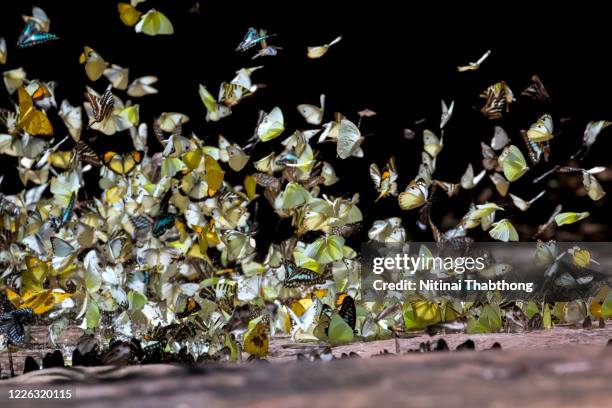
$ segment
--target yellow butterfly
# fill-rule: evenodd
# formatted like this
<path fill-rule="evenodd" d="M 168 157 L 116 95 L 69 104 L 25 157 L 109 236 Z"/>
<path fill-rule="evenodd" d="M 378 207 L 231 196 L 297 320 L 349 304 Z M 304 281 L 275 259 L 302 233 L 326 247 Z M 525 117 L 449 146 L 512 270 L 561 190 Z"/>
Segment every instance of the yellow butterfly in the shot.
<path fill-rule="evenodd" d="M 169 35 L 174 33 L 173 25 L 169 19 L 162 13 L 154 9 L 152 9 L 145 13 L 135 27 L 136 32 L 140 33 L 141 32 L 150 36 L 161 35 Z"/>
<path fill-rule="evenodd" d="M 568 225 L 582 220 L 590 216 L 590 212 L 583 212 L 579 213 L 571 212 L 566 212 L 558 214 L 554 217 L 555 223 L 556 221 L 557 226 Z"/>
<path fill-rule="evenodd" d="M 409 184 L 404 192 L 400 193 L 398 198 L 399 204 L 401 209 L 405 210 L 409 210 L 420 207 L 425 203 L 428 198 L 429 191 L 427 186 L 423 180 L 412 180 Z"/>
<path fill-rule="evenodd" d="M 215 160 L 210 156 L 205 154 L 205 177 L 208 187 L 208 194 L 210 197 L 214 196 L 217 191 L 222 185 L 224 176 L 224 172 L 216 160 Z"/>
<path fill-rule="evenodd" d="M 226 106 L 222 104 L 217 103 L 213 96 L 207 89 L 204 85 L 200 84 L 199 87 L 199 95 L 207 111 L 206 117 L 206 121 L 217 121 L 231 114 L 231 109 Z"/>
<path fill-rule="evenodd" d="M 550 140 L 554 137 L 553 132 L 553 121 L 551 115 L 547 113 L 541 115 L 539 119 L 534 123 L 531 126 L 527 132 L 527 136 L 530 141 L 535 142 L 545 142 Z"/>
<path fill-rule="evenodd" d="M 575 266 L 582 269 L 587 267 L 591 263 L 600 264 L 592 258 L 590 251 L 587 249 L 576 246 L 568 250 L 568 254 L 572 255 L 572 261 Z"/>
<path fill-rule="evenodd" d="M 48 289 L 40 291 L 27 291 L 21 296 L 9 289 L 6 289 L 7 297 L 12 304 L 19 308 L 32 308 L 33 312 L 38 315 L 43 314 L 53 309 L 56 304 L 58 304 L 71 297 L 71 294 L 66 293 L 60 289 Z"/>
<path fill-rule="evenodd" d="M 316 59 L 320 58 L 326 54 L 329 49 L 332 45 L 336 44 L 342 40 L 342 36 L 338 36 L 333 40 L 329 43 L 321 46 L 311 46 L 307 47 L 307 57 L 311 59 Z"/>
<path fill-rule="evenodd" d="M 121 154 L 111 151 L 109 151 L 103 154 L 102 160 L 104 164 L 112 171 L 117 174 L 121 175 L 125 175 L 130 173 L 137 165 L 141 163 L 143 157 L 143 153 L 139 151 L 133 151 L 129 153 L 125 154 Z"/>
<path fill-rule="evenodd" d="M 438 138 L 434 133 L 429 130 L 425 129 L 423 132 L 424 149 L 434 160 L 441 151 L 443 147 L 443 138 Z"/>
<path fill-rule="evenodd" d="M 53 127 L 45 112 L 37 110 L 34 106 L 32 97 L 28 93 L 25 88 L 22 86 L 18 88 L 19 108 L 19 115 L 18 128 L 31 135 L 48 136 L 53 135 Z"/>
<path fill-rule="evenodd" d="M 85 64 L 85 69 L 87 77 L 92 81 L 98 80 L 103 74 L 105 70 L 109 64 L 103 59 L 101 55 L 91 48 L 92 47 L 85 46 L 83 52 L 80 56 L 79 61 L 81 64 Z"/>
<path fill-rule="evenodd" d="M 142 13 L 130 4 L 126 3 L 120 2 L 117 7 L 119 14 L 121 20 L 125 25 L 130 27 L 135 25 L 138 21 Z"/>
<path fill-rule="evenodd" d="M 247 331 L 244 340 L 244 350 L 251 355 L 262 358 L 268 356 L 269 344 L 269 338 L 268 334 L 269 330 L 269 325 L 260 320 L 254 327 Z"/>
<path fill-rule="evenodd" d="M 529 170 L 525 158 L 520 150 L 515 145 L 510 145 L 504 149 L 499 158 L 499 162 L 501 162 L 504 174 L 508 181 L 512 182 L 517 180 Z"/>
<path fill-rule="evenodd" d="M 493 228 L 490 230 L 489 235 L 493 238 L 504 242 L 513 241 L 518 241 L 519 238 L 518 233 L 512 223 L 507 219 L 502 220 L 493 224 Z"/>
<path fill-rule="evenodd" d="M 275 138 L 279 136 L 284 130 L 284 119 L 282 111 L 279 107 L 275 107 L 269 113 L 264 116 L 256 131 L 257 135 L 261 141 L 266 142 Z"/>

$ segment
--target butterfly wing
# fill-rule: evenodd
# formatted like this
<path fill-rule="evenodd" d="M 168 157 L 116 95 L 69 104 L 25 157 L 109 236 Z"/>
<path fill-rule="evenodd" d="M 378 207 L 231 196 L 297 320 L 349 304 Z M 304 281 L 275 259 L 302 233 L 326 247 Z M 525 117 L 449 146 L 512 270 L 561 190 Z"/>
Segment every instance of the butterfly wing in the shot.
<path fill-rule="evenodd" d="M 356 320 L 356 309 L 354 299 L 350 296 L 346 295 L 342 301 L 342 304 L 339 313 L 340 317 L 343 319 L 352 330 L 355 330 Z"/>

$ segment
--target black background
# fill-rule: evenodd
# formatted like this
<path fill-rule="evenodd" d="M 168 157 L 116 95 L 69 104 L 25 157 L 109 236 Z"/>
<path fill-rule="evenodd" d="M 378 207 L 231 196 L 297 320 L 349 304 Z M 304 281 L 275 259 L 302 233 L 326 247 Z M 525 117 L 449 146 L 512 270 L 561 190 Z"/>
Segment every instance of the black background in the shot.
<path fill-rule="evenodd" d="M 137 7 L 143 12 L 154 6 L 168 16 L 175 28 L 175 35 L 151 37 L 136 33 L 119 20 L 115 1 L 39 1 L 33 4 L 27 1 L 2 2 L 0 6 L 0 35 L 6 38 L 9 49 L 6 70 L 24 66 L 30 79 L 54 80 L 59 83 L 56 93 L 58 104 L 66 97 L 74 105 L 82 103 L 85 84 L 103 92 L 107 83 L 104 77 L 95 83 L 88 81 L 78 59 L 85 44 L 99 52 L 109 62 L 130 68 L 130 80 L 145 75 L 157 75 L 160 94 L 138 98 L 142 121 L 149 123 L 163 111 L 181 111 L 190 117 L 184 133 L 193 131 L 211 145 L 220 133 L 239 144 L 251 137 L 260 109 L 283 108 L 288 136 L 295 128 L 308 128 L 295 108 L 298 103 L 317 103 L 321 92 L 327 95 L 325 122 L 338 110 L 356 122 L 356 112 L 367 107 L 379 114 L 363 121 L 362 132 L 369 135 L 364 143 L 365 159 L 338 160 L 333 145 L 321 145 L 323 157 L 334 165 L 342 182 L 324 191 L 336 195 L 361 194 L 366 229 L 374 220 L 400 215 L 414 238 L 428 239 L 432 236 L 419 234 L 414 225 L 418 211 L 401 212 L 394 197 L 373 204 L 376 195 L 367 173 L 370 162 L 377 162 L 381 167 L 392 154 L 397 158 L 401 190 L 415 176 L 420 160 L 421 136 L 410 141 L 403 139 L 403 128 L 438 130 L 441 98 L 455 100 L 456 110 L 446 132 L 444 149 L 438 159 L 437 179 L 456 182 L 470 161 L 480 170 L 480 141 L 490 141 L 495 123 L 503 126 L 513 138 L 513 143 L 523 148 L 517 130 L 527 128 L 543 110 L 552 112 L 558 136 L 553 140 L 551 162 L 564 164 L 580 146 L 585 122 L 594 119 L 612 119 L 610 97 L 612 64 L 609 57 L 608 13 L 603 7 L 581 10 L 558 3 L 555 7 L 521 7 L 513 10 L 489 4 L 450 7 L 441 2 L 425 6 L 396 2 L 374 2 L 361 5 L 356 2 L 200 2 L 200 14 L 189 13 L 193 1 L 149 0 Z M 268 85 L 235 107 L 231 116 L 216 123 L 208 123 L 196 87 L 203 82 L 215 96 L 220 82 L 231 80 L 238 68 L 264 64 L 265 68 L 253 74 L 254 82 Z M 566 211 L 592 211 L 592 222 L 609 225 L 607 200 L 594 203 L 587 197 L 576 197 L 572 189 L 553 189 L 526 214 L 509 207 L 507 214 L 517 226 L 544 223 L 559 200 L 564 203 Z M 42 7 L 51 19 L 51 30 L 62 39 L 25 50 L 13 48 L 23 25 L 20 14 L 30 14 L 32 4 Z M 509 114 L 502 121 L 490 122 L 478 111 L 482 104 L 477 95 L 486 87 L 503 78 L 518 97 Z M 233 51 L 250 25 L 277 34 L 270 43 L 284 48 L 278 57 L 250 61 L 254 51 L 240 54 Z M 434 201 L 434 217 L 439 223 L 448 211 L 458 219 L 482 187 L 449 200 L 440 194 Z M 542 78 L 554 102 L 547 108 L 519 95 L 535 72 Z M 110 136 L 84 131 L 83 139 L 99 136 L 91 143 L 99 150 L 131 150 L 131 142 L 126 132 Z M 511 186 L 511 192 L 529 199 L 542 189 L 530 181 L 552 165 L 542 163 Z M 604 133 L 582 165 L 586 167 L 610 164 L 609 130 Z M 306 59 L 306 46 L 326 44 L 341 33 L 345 38 L 318 61 Z M 22 189 L 12 162 L 3 158 L 4 192 L 13 193 Z M 270 222 L 268 204 L 262 201 L 260 212 L 266 224 L 261 233 L 278 239 L 277 229 L 288 235 L 287 222 L 275 227 Z M 475 60 L 489 48 L 494 52 L 479 71 L 458 74 L 456 67 Z M 588 240 L 609 239 L 606 227 L 599 235 L 580 231 L 576 225 L 565 229 L 581 233 L 572 237 Z M 280 152 L 280 139 L 257 147 L 252 157 L 260 158 L 273 147 Z M 3 86 L 0 92 L 0 106 L 10 107 L 10 100 Z M 65 131 L 58 117 L 51 113 L 56 130 Z M 157 152 L 161 147 L 151 139 L 150 149 Z M 415 120 L 426 119 L 423 125 L 415 126 Z M 559 118 L 572 118 L 561 126 Z M 117 95 L 125 100 L 127 96 L 117 90 Z M 481 186 L 491 184 L 486 178 Z"/>

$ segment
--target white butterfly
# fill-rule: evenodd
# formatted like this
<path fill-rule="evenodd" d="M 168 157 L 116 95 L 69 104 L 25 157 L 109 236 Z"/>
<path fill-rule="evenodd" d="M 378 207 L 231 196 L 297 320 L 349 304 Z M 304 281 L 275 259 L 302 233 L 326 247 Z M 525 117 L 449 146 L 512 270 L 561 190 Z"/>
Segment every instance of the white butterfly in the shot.
<path fill-rule="evenodd" d="M 325 95 L 322 94 L 320 97 L 320 107 L 310 104 L 300 104 L 297 108 L 301 115 L 303 116 L 307 123 L 314 125 L 320 125 L 324 114 Z"/>

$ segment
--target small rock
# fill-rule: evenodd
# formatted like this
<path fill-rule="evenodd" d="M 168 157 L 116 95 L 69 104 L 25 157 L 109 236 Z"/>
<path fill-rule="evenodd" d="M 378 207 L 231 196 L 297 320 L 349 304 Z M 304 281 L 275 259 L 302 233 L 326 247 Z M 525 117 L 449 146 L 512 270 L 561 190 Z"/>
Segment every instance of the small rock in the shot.
<path fill-rule="evenodd" d="M 456 351 L 475 350 L 475 343 L 470 339 L 469 339 L 464 342 L 460 344 L 456 347 Z"/>
<path fill-rule="evenodd" d="M 439 351 L 437 352 L 444 351 L 448 351 L 450 350 L 448 345 L 446 341 L 442 338 L 439 338 L 433 350 L 434 351 Z"/>
<path fill-rule="evenodd" d="M 29 372 L 40 370 L 40 366 L 32 356 L 27 356 L 24 362 L 24 365 L 23 374 L 25 374 Z"/>

